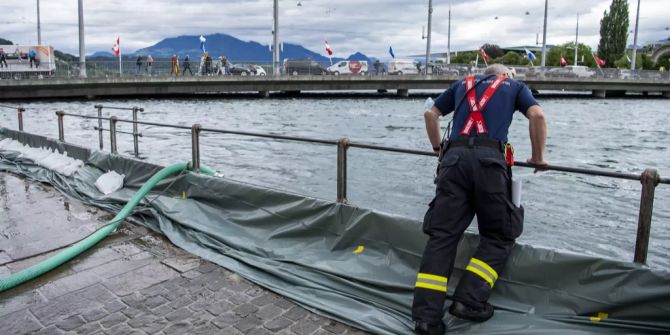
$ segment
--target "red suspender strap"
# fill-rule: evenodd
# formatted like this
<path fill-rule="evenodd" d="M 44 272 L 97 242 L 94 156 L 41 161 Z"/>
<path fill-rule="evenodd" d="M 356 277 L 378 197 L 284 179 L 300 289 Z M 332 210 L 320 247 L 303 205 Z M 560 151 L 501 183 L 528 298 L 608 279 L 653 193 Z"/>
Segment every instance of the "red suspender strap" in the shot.
<path fill-rule="evenodd" d="M 478 134 L 483 134 L 487 133 L 486 126 L 483 117 L 482 112 L 493 95 L 506 79 L 506 76 L 498 76 L 494 82 L 487 88 L 478 102 L 477 103 L 475 90 L 473 89 L 475 81 L 475 77 L 471 75 L 466 77 L 465 83 L 467 94 L 468 105 L 470 109 L 470 114 L 463 127 L 460 134 L 465 136 L 469 136 L 474 125 L 475 126 Z"/>

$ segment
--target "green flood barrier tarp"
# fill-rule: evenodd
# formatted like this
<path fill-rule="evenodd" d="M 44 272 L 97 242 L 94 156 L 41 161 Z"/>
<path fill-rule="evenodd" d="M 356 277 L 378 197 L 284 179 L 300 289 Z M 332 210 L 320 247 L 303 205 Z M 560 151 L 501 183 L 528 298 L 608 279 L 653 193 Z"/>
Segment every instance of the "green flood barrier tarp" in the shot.
<path fill-rule="evenodd" d="M 413 326 L 410 311 L 415 280 L 426 237 L 422 232 L 420 221 L 396 216 L 207 175 L 188 173 L 162 182 L 141 206 L 137 208 L 133 218 L 165 236 L 182 249 L 223 266 L 260 285 L 289 298 L 315 312 L 376 334 L 411 334 Z M 565 253 L 517 244 L 496 284 L 490 301 L 496 309 L 493 319 L 483 323 L 473 323 L 444 314 L 449 333 L 506 334 L 535 334 L 670 333 L 670 274 L 633 263 Z M 0 139 L 11 138 L 34 147 L 53 148 L 87 163 L 72 176 L 66 177 L 35 165 L 15 152 L 0 152 L 0 169 L 52 185 L 72 198 L 116 213 L 143 183 L 161 167 L 126 157 L 82 148 L 43 137 L 1 128 Z M 460 244 L 456 266 L 447 295 L 451 296 L 478 241 L 477 235 L 466 234 Z M 124 188 L 106 197 L 93 186 L 99 176 L 111 169 L 126 176 Z"/>

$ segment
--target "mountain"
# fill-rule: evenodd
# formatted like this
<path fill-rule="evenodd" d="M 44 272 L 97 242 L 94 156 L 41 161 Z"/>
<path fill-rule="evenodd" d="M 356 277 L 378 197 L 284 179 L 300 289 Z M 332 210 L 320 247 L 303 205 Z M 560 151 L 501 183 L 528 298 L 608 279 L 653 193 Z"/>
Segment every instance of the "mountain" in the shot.
<path fill-rule="evenodd" d="M 99 51 L 87 56 L 87 58 L 115 58 L 115 56 L 113 53 L 105 51 Z M 124 56 L 126 55 L 121 55 Z"/>
<path fill-rule="evenodd" d="M 208 53 L 215 58 L 223 55 L 233 62 L 249 62 L 272 63 L 272 53 L 269 46 L 253 41 L 243 41 L 230 35 L 218 33 L 204 36 L 206 40 L 205 46 Z M 127 53 L 123 56 L 131 58 L 139 54 L 145 56 L 149 54 L 155 59 L 168 58 L 175 54 L 182 60 L 187 54 L 192 58 L 198 58 L 201 54 L 199 36 L 189 35 L 167 38 L 152 46 L 138 50 L 134 53 Z M 297 59 L 310 59 L 325 63 L 330 62 L 329 58 L 296 44 L 284 43 L 283 49 L 280 53 L 280 59 L 290 58 Z M 366 60 L 372 62 L 366 55 L 357 52 L 346 58 L 333 58 L 333 63 L 344 59 L 351 60 Z M 101 51 L 95 53 L 89 57 L 114 57 L 110 52 Z"/>

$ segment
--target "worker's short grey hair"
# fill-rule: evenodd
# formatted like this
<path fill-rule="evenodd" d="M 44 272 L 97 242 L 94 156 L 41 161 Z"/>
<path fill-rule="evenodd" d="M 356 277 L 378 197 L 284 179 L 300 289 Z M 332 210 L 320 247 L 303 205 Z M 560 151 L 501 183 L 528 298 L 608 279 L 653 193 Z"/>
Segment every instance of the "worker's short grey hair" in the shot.
<path fill-rule="evenodd" d="M 484 74 L 487 75 L 501 75 L 510 74 L 510 69 L 505 66 L 501 64 L 490 64 L 485 70 Z"/>

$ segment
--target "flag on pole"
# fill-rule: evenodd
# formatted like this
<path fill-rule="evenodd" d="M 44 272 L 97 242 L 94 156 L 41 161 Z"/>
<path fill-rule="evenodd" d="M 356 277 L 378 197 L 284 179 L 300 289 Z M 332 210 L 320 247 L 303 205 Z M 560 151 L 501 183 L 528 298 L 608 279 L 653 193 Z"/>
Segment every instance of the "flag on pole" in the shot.
<path fill-rule="evenodd" d="M 527 59 L 532 62 L 536 60 L 537 59 L 535 55 L 529 50 L 526 48 L 525 47 L 526 57 Z"/>
<path fill-rule="evenodd" d="M 329 44 L 327 40 L 325 40 L 325 48 L 329 56 L 332 56 L 333 55 L 333 51 Z"/>
<path fill-rule="evenodd" d="M 488 62 L 490 58 L 489 57 L 483 49 L 484 48 L 480 48 L 479 50 L 481 55 L 482 55 L 483 60 L 487 63 Z"/>
<path fill-rule="evenodd" d="M 205 37 L 201 35 L 199 38 L 200 42 L 200 48 L 203 53 L 207 52 L 206 51 L 205 46 L 206 39 Z"/>
<path fill-rule="evenodd" d="M 393 51 L 392 46 L 389 46 L 389 53 L 394 60 L 395 58 L 395 56 Z"/>
<path fill-rule="evenodd" d="M 562 66 L 566 66 L 568 64 L 566 60 L 565 60 L 563 56 L 561 56 L 560 61 L 560 65 Z"/>
<path fill-rule="evenodd" d="M 120 38 L 118 35 L 117 38 L 115 42 L 112 47 L 112 50 L 116 58 L 120 56 Z"/>
<path fill-rule="evenodd" d="M 598 67 L 604 66 L 606 63 L 607 62 L 599 58 L 596 54 L 597 53 L 594 53 L 592 54 L 595 61 L 596 62 Z"/>

